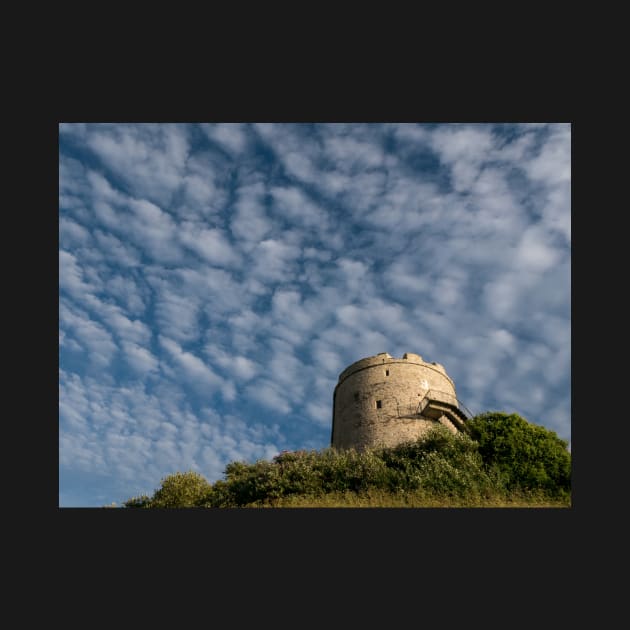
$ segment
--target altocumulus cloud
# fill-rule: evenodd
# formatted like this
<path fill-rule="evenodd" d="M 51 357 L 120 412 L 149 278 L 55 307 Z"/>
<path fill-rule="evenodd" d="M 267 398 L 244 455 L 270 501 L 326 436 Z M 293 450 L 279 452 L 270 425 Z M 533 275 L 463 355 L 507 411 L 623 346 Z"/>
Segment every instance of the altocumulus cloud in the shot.
<path fill-rule="evenodd" d="M 340 370 L 358 358 L 385 351 L 398 357 L 408 350 L 443 364 L 455 382 L 461 400 L 475 413 L 492 409 L 514 411 L 570 440 L 571 287 L 570 125 L 564 124 L 85 124 L 60 124 L 59 199 L 60 506 L 99 506 L 158 488 L 161 478 L 178 470 L 196 470 L 212 481 L 221 477 L 227 462 L 267 459 L 284 449 L 321 448 L 329 444 L 333 390 Z"/>

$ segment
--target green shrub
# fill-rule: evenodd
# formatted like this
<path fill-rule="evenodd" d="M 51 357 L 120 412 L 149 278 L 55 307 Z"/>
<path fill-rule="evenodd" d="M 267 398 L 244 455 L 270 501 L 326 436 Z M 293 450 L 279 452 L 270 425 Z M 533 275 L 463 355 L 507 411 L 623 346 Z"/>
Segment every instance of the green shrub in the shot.
<path fill-rule="evenodd" d="M 139 495 L 141 496 L 134 497 L 129 499 L 123 503 L 123 507 L 134 508 L 145 508 L 150 507 L 151 498 L 147 495 Z"/>
<path fill-rule="evenodd" d="M 197 472 L 190 471 L 188 472 L 177 472 L 164 478 L 161 483 L 161 487 L 157 490 L 149 501 L 140 505 L 128 506 L 135 507 L 172 508 L 195 507 L 202 503 L 211 489 L 211 486 L 205 478 Z"/>
<path fill-rule="evenodd" d="M 571 475 L 571 455 L 567 448 L 567 442 L 559 438 L 556 433 L 538 425 L 532 424 L 517 414 L 509 414 L 498 412 L 488 412 L 475 417 L 468 422 L 471 436 L 478 444 L 479 451 L 486 466 L 502 477 L 508 489 L 542 490 L 552 495 L 570 493 Z"/>
<path fill-rule="evenodd" d="M 422 489 L 434 495 L 452 496 L 470 494 L 475 496 L 501 492 L 503 488 L 498 478 L 485 470 L 482 458 L 478 451 L 478 445 L 466 434 L 453 434 L 443 426 L 438 425 L 416 441 L 405 443 L 389 449 L 383 449 L 380 454 L 386 465 L 397 473 L 390 476 L 392 491 Z"/>

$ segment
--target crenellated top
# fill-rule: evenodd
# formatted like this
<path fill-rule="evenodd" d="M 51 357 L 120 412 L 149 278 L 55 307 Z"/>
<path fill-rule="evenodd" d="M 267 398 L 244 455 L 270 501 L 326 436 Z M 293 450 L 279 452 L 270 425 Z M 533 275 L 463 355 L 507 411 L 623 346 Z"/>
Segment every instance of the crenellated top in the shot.
<path fill-rule="evenodd" d="M 370 367 L 384 364 L 401 363 L 421 365 L 438 371 L 452 382 L 452 381 L 441 364 L 434 362 L 429 363 L 424 361 L 420 355 L 412 353 L 405 353 L 402 358 L 393 357 L 384 351 L 383 353 L 361 359 L 353 363 L 340 373 L 338 381 L 338 385 L 350 375 L 360 370 Z"/>

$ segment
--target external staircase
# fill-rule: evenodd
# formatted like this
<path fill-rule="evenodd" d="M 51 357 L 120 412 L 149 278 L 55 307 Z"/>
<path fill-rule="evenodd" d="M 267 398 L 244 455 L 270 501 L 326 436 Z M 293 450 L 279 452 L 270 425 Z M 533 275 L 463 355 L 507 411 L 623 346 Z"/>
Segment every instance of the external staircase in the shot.
<path fill-rule="evenodd" d="M 418 405 L 415 415 L 420 415 L 424 417 L 436 420 L 445 415 L 459 430 L 465 431 L 465 422 L 472 417 L 472 413 L 452 395 L 447 392 L 441 392 L 437 390 L 428 390 Z"/>

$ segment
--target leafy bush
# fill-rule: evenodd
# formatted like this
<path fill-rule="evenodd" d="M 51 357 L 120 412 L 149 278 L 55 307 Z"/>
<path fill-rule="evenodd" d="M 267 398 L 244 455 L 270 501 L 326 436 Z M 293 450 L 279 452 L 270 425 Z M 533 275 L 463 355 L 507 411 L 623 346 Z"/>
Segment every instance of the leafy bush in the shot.
<path fill-rule="evenodd" d="M 124 507 L 135 508 L 142 508 L 151 507 L 150 502 L 151 504 L 151 498 L 147 495 L 139 495 L 141 496 L 131 498 L 124 502 L 123 505 Z"/>
<path fill-rule="evenodd" d="M 164 478 L 161 482 L 161 486 L 150 499 L 145 495 L 131 499 L 124 503 L 125 507 L 164 508 L 195 507 L 200 504 L 211 490 L 211 485 L 203 476 L 196 472 L 190 471 L 185 473 L 177 472 Z"/>
<path fill-rule="evenodd" d="M 567 448 L 568 443 L 558 437 L 556 433 L 538 425 L 532 424 L 517 414 L 509 414 L 498 412 L 488 412 L 475 417 L 468 422 L 471 437 L 478 443 L 480 453 L 487 468 L 492 469 L 503 478 L 508 489 L 543 490 L 551 494 L 561 494 L 570 492 L 571 474 L 571 455 Z"/>
<path fill-rule="evenodd" d="M 389 476 L 392 483 L 390 490 L 411 490 L 422 489 L 436 495 L 441 494 L 445 496 L 482 495 L 503 490 L 497 476 L 488 473 L 485 469 L 476 443 L 466 434 L 453 434 L 443 426 L 438 425 L 417 441 L 402 444 L 390 449 L 384 449 L 380 454 L 386 465 L 397 474 Z"/>

